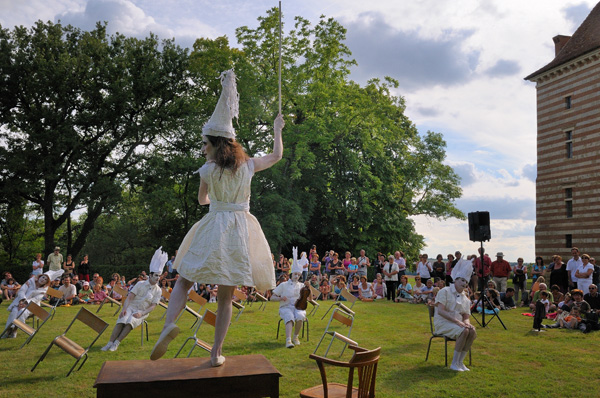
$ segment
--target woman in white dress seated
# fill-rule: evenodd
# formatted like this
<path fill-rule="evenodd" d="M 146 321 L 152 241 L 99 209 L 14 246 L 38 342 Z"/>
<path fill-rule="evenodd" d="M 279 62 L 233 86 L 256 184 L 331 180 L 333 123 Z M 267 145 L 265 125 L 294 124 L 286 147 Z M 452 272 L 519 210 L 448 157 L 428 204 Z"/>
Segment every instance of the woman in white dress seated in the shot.
<path fill-rule="evenodd" d="M 460 259 L 452 271 L 453 284 L 440 290 L 436 296 L 435 301 L 435 307 L 434 324 L 436 334 L 440 334 L 456 340 L 453 359 L 450 369 L 457 371 L 466 371 L 470 370 L 463 363 L 464 359 L 476 337 L 475 327 L 470 322 L 470 307 L 471 303 L 469 298 L 466 294 L 466 288 L 471 277 L 472 271 L 472 263 L 468 260 Z"/>

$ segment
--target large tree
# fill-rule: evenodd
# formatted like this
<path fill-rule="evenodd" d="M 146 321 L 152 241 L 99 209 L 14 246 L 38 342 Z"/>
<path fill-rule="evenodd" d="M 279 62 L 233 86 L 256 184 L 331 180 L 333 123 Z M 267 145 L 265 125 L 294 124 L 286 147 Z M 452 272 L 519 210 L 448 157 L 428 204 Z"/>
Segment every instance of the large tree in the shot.
<path fill-rule="evenodd" d="M 153 35 L 142 40 L 116 35 L 109 37 L 103 24 L 88 32 L 59 24 L 37 22 L 33 28 L 16 27 L 12 30 L 0 28 L 0 188 L 2 195 L 18 196 L 38 207 L 44 218 L 45 252 L 52 251 L 57 229 L 67 222 L 67 248 L 75 255 L 82 248 L 98 217 L 120 201 L 123 187 L 129 184 L 136 185 L 148 153 L 161 136 L 167 136 L 179 126 L 187 113 L 186 105 L 188 53 L 170 41 L 159 42 Z M 76 232 L 70 229 L 70 220 L 74 211 L 83 212 Z"/>

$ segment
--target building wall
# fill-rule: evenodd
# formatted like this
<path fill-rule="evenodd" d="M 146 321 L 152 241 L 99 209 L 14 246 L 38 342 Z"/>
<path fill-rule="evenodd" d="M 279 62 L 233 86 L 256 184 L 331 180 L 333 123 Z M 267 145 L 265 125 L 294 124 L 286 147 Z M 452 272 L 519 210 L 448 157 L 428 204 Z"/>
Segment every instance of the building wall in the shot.
<path fill-rule="evenodd" d="M 579 247 L 581 253 L 588 253 L 593 257 L 600 258 L 600 50 L 581 57 L 536 77 L 537 87 L 537 118 L 538 122 L 537 145 L 536 220 L 535 242 L 537 255 L 541 255 L 546 263 L 554 253 L 569 258 L 571 252 L 565 235 L 572 235 L 572 245 Z M 572 218 L 567 217 L 567 188 L 572 190 Z M 572 131 L 572 158 L 567 158 L 567 131 Z M 571 96 L 571 109 L 566 109 L 566 96 Z"/>

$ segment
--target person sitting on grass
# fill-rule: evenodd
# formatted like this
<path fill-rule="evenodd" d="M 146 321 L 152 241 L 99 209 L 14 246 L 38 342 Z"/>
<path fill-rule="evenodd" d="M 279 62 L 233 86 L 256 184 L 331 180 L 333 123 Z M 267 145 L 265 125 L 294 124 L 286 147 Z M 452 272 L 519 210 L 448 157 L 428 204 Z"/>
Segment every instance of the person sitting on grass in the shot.
<path fill-rule="evenodd" d="M 382 274 L 378 273 L 375 280 L 372 284 L 375 296 L 375 300 L 384 299 L 386 298 L 387 292 L 387 287 L 383 279 Z"/>
<path fill-rule="evenodd" d="M 406 275 L 402 275 L 400 278 L 400 283 L 398 287 L 396 302 L 407 302 L 410 300 L 414 299 L 413 294 L 413 289 L 410 283 L 408 283 L 408 279 Z"/>
<path fill-rule="evenodd" d="M 556 306 L 552 303 L 554 302 L 554 298 L 551 293 L 547 292 L 547 285 L 543 282 L 539 284 L 538 289 L 535 293 L 532 298 L 532 303 L 531 301 L 530 308 L 535 311 L 535 303 L 541 299 L 543 292 L 547 293 L 547 297 L 550 303 L 547 309 L 546 308 L 546 313 L 552 312 L 556 311 Z M 543 277 L 539 277 L 538 281 L 544 278 Z"/>
<path fill-rule="evenodd" d="M 338 296 L 342 295 L 341 294 L 342 290 L 346 289 L 346 280 L 344 276 L 342 275 L 338 275 L 334 281 L 334 285 L 332 286 L 332 290 L 330 294 L 333 300 L 334 299 L 338 299 Z M 345 301 L 347 300 L 343 297 L 339 297 L 339 301 Z"/>
<path fill-rule="evenodd" d="M 558 285 L 552 285 L 551 288 L 551 292 L 553 299 L 553 303 L 556 308 L 559 308 L 559 303 L 563 301 L 564 297 L 563 293 L 560 292 L 560 289 Z"/>
<path fill-rule="evenodd" d="M 578 308 L 574 307 L 567 316 L 562 319 L 559 320 L 559 327 L 561 328 L 572 329 L 577 329 L 581 321 L 580 312 Z"/>
<path fill-rule="evenodd" d="M 424 286 L 423 284 L 420 290 L 420 294 L 415 294 L 415 299 L 410 302 L 415 303 L 426 303 L 428 299 L 432 299 L 433 285 L 433 281 L 429 278 Z M 415 286 L 415 290 L 416 292 L 416 288 Z"/>
<path fill-rule="evenodd" d="M 94 294 L 92 303 L 96 305 L 98 305 L 102 303 L 108 296 L 104 288 L 103 283 L 103 279 L 104 278 L 100 277 L 96 280 L 96 282 L 93 288 Z"/>
<path fill-rule="evenodd" d="M 515 292 L 514 288 L 510 287 L 509 286 L 503 296 L 501 295 L 501 305 L 503 305 L 505 310 L 515 309 L 516 308 L 516 304 L 514 300 L 514 296 Z"/>
<path fill-rule="evenodd" d="M 324 277 L 321 282 L 319 288 L 321 295 L 319 298 L 321 300 L 329 300 L 330 292 L 330 285 L 328 279 Z"/>
<path fill-rule="evenodd" d="M 93 301 L 94 292 L 93 291 L 90 287 L 90 283 L 88 281 L 84 281 L 83 286 L 79 293 L 79 299 L 81 303 L 92 303 Z"/>
<path fill-rule="evenodd" d="M 352 276 L 352 281 L 349 285 L 348 289 L 351 294 L 358 298 L 359 297 L 360 285 L 360 280 L 358 275 L 354 274 Z"/>
<path fill-rule="evenodd" d="M 372 284 L 367 282 L 367 277 L 363 274 L 360 278 L 359 293 L 359 299 L 364 302 L 370 302 L 374 300 L 375 294 L 373 289 Z"/>
<path fill-rule="evenodd" d="M 550 306 L 549 294 L 547 291 L 544 291 L 540 292 L 540 302 L 544 305 L 545 311 L 547 314 L 549 312 Z"/>
<path fill-rule="evenodd" d="M 59 302 L 58 305 L 63 305 L 68 306 L 78 304 L 79 300 L 77 296 L 75 286 L 71 282 L 71 278 L 68 276 L 63 276 L 63 284 L 58 289 L 64 296 L 60 299 L 52 298 L 50 302 L 53 306 L 57 299 Z"/>

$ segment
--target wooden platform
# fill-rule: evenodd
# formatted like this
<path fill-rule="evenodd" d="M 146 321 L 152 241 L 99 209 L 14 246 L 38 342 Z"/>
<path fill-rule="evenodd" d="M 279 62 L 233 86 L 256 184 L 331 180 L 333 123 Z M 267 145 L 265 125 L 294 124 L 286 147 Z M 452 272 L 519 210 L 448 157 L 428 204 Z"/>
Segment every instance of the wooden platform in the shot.
<path fill-rule="evenodd" d="M 228 356 L 223 366 L 214 368 L 210 366 L 210 358 L 188 358 L 162 359 L 157 361 L 145 360 L 115 361 L 105 361 L 94 384 L 98 398 L 135 397 L 146 398 L 155 396 L 163 398 L 196 396 L 209 397 L 249 397 L 279 397 L 279 380 L 280 374 L 263 355 Z"/>

